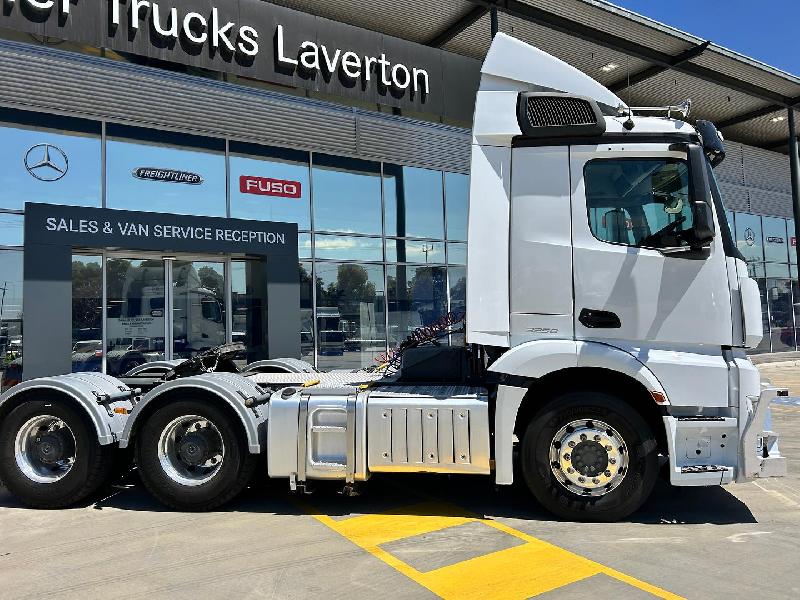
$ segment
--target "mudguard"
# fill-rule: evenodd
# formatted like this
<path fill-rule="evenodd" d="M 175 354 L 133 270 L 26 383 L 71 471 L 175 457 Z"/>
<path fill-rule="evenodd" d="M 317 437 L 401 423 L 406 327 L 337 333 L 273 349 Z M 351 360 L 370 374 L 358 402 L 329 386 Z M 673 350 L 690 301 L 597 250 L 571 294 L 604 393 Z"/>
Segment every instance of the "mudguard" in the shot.
<path fill-rule="evenodd" d="M 60 394 L 75 401 L 88 415 L 94 427 L 101 445 L 108 445 L 117 441 L 124 428 L 127 418 L 127 414 L 114 412 L 115 408 L 130 410 L 133 405 L 129 399 L 100 403 L 99 400 L 132 393 L 131 388 L 112 376 L 94 372 L 77 373 L 33 379 L 18 384 L 0 396 L 0 416 L 4 416 L 4 407 L 14 404 L 13 400 L 23 394 L 28 399 L 35 399 L 37 391 Z"/>
<path fill-rule="evenodd" d="M 602 368 L 626 375 L 643 384 L 648 391 L 662 394 L 664 406 L 669 404 L 668 396 L 658 379 L 650 369 L 630 354 L 620 349 L 603 343 L 568 340 L 553 340 L 543 339 L 524 343 L 509 350 L 489 367 L 489 371 L 527 378 L 536 379 L 567 368 Z M 513 483 L 513 459 L 514 429 L 518 411 L 528 389 L 509 385 L 502 385 L 498 387 L 495 415 L 495 436 L 496 484 L 507 485 Z"/>
<path fill-rule="evenodd" d="M 277 359 L 262 360 L 247 364 L 241 371 L 244 374 L 250 373 L 267 372 L 304 373 L 312 373 L 317 372 L 313 365 L 305 361 L 294 358 L 279 358 Z"/>
<path fill-rule="evenodd" d="M 157 399 L 176 392 L 195 390 L 218 397 L 220 402 L 227 403 L 239 417 L 247 437 L 247 444 L 251 453 L 260 453 L 266 442 L 266 424 L 268 411 L 262 407 L 246 408 L 245 401 L 249 398 L 256 398 L 264 395 L 264 390 L 251 380 L 238 374 L 230 373 L 208 373 L 170 381 L 160 385 L 143 396 L 130 414 L 120 437 L 120 448 L 126 448 L 130 444 L 139 417 L 150 403 Z"/>

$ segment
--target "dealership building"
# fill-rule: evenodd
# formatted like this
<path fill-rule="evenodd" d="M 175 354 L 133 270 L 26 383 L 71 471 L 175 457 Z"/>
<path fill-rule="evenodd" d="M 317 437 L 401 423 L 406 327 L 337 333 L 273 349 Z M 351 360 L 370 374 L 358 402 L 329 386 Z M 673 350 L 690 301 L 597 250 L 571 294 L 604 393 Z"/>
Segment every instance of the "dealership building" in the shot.
<path fill-rule="evenodd" d="M 692 98 L 692 118 L 714 120 L 727 139 L 727 159 L 716 169 L 735 238 L 761 288 L 765 336 L 759 351 L 795 350 L 800 342 L 800 304 L 789 153 L 791 109 L 800 103 L 800 78 L 599 0 L 138 0 L 0 0 L 0 334 L 6 381 L 81 368 L 120 373 L 143 361 L 184 357 L 224 341 L 244 341 L 249 361 L 283 354 L 300 356 L 322 368 L 368 366 L 420 325 L 464 308 L 470 127 L 481 62 L 495 31 L 507 32 L 558 57 L 606 85 L 631 106 L 663 106 Z"/>

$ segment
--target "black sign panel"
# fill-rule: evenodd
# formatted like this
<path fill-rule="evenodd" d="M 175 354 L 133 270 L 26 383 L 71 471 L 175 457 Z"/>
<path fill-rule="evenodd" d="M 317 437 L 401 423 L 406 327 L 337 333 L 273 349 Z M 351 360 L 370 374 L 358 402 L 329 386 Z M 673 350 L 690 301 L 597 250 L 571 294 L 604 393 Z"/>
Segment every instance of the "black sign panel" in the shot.
<path fill-rule="evenodd" d="M 257 0 L 13 0 L 1 0 L 0 26 L 44 36 L 49 36 L 121 52 L 235 74 L 255 79 L 465 120 L 470 120 L 479 78 L 479 61 Z"/>
<path fill-rule="evenodd" d="M 25 210 L 25 244 L 54 245 L 89 248 L 116 248 L 145 251 L 207 253 L 231 253 L 292 258 L 297 256 L 297 224 L 168 214 L 66 206 L 34 203 L 27 203 Z"/>

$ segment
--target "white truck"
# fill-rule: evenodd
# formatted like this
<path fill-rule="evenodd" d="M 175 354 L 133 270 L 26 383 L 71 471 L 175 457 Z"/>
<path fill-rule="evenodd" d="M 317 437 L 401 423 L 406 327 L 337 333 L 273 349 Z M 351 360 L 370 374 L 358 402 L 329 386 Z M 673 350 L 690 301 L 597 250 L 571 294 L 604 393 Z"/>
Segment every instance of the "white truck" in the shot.
<path fill-rule="evenodd" d="M 22 502 L 39 507 L 64 507 L 92 493 L 108 478 L 116 455 L 131 447 L 144 484 L 157 499 L 180 510 L 209 510 L 235 497 L 254 476 L 286 479 L 292 489 L 304 489 L 315 480 L 339 480 L 347 492 L 374 473 L 428 472 L 486 476 L 505 486 L 520 472 L 536 500 L 560 517 L 577 520 L 617 520 L 629 515 L 646 501 L 660 472 L 675 486 L 717 485 L 785 474 L 785 460 L 777 450 L 777 435 L 764 426 L 772 397 L 787 392 L 762 386 L 758 372 L 744 352 L 762 339 L 760 296 L 730 233 L 712 167 L 725 156 L 721 137 L 711 122 L 686 123 L 687 106 L 633 109 L 597 82 L 564 63 L 507 35 L 497 34 L 483 65 L 474 118 L 469 211 L 466 348 L 420 343 L 437 335 L 435 327 L 409 341 L 395 357 L 399 369 L 320 372 L 297 360 L 274 361 L 261 371 L 235 372 L 225 348 L 188 361 L 164 378 L 120 379 L 97 373 L 78 373 L 25 381 L 0 397 L 0 479 Z"/>

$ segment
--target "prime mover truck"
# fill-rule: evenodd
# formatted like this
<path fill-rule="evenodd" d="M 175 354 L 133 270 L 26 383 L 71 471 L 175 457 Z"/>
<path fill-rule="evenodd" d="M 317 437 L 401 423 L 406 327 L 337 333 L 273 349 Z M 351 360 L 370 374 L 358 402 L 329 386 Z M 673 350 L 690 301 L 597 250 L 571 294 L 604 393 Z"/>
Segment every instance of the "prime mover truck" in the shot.
<path fill-rule="evenodd" d="M 710 121 L 687 122 L 690 104 L 659 108 L 631 108 L 602 85 L 563 62 L 509 36 L 497 34 L 483 64 L 473 123 L 469 210 L 466 346 L 454 347 L 434 343 L 456 319 L 447 319 L 402 343 L 383 368 L 322 373 L 295 359 L 279 360 L 242 373 L 230 364 L 231 348 L 213 350 L 158 377 L 135 376 L 121 379 L 98 373 L 76 373 L 24 381 L 0 397 L 0 479 L 22 502 L 39 507 L 62 507 L 81 500 L 106 482 L 118 457 L 132 448 L 144 486 L 159 500 L 181 510 L 211 510 L 236 496 L 254 477 L 284 478 L 292 489 L 307 489 L 314 480 L 338 480 L 348 493 L 375 473 L 429 472 L 490 477 L 501 486 L 521 476 L 538 502 L 564 519 L 614 520 L 626 517 L 646 500 L 661 473 L 675 486 L 717 485 L 785 474 L 786 465 L 777 448 L 777 435 L 765 425 L 771 399 L 787 392 L 765 386 L 744 351 L 757 345 L 763 334 L 759 290 L 731 236 L 713 167 L 725 157 L 722 137 Z"/>

